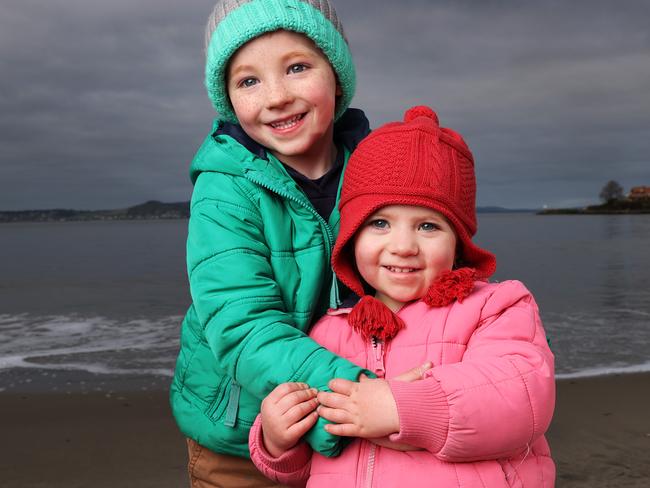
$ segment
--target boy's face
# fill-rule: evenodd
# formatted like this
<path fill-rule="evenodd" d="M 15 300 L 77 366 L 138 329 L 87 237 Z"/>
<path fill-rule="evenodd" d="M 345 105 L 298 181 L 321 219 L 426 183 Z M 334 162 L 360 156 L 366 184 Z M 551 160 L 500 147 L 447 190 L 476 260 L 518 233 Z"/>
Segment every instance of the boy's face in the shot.
<path fill-rule="evenodd" d="M 454 264 L 457 239 L 454 230 L 443 215 L 429 208 L 409 205 L 389 205 L 378 210 L 368 218 L 357 233 L 354 243 L 354 252 L 357 269 L 366 282 L 376 290 L 375 296 L 396 312 L 404 304 L 423 297 L 427 292 L 436 278 L 444 271 L 451 270 Z"/>
<path fill-rule="evenodd" d="M 318 161 L 325 154 L 330 154 L 333 143 L 333 125 L 336 97 L 340 92 L 334 72 L 328 60 L 313 42 L 302 34 L 281 30 L 263 35 L 248 42 L 237 51 L 230 60 L 227 72 L 227 85 L 229 97 L 240 124 L 250 137 L 270 150 L 278 159 L 299 170 L 312 161 Z"/>

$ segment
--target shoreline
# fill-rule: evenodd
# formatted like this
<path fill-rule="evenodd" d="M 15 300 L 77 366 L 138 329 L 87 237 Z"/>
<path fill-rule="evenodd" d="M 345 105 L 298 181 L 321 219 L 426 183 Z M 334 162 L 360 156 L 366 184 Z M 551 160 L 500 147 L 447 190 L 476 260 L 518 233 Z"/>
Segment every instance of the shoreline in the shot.
<path fill-rule="evenodd" d="M 133 486 L 158 488 L 187 486 L 185 469 L 186 457 L 185 443 L 171 416 L 167 390 L 139 391 L 104 392 L 0 392 L 0 420 L 4 439 L 0 464 L 4 485 L 20 488 L 56 488 Z M 640 488 L 650 486 L 650 467 L 646 461 L 650 447 L 650 373 L 628 374 L 558 380 L 555 416 L 547 435 L 558 470 L 556 486 L 573 488 L 602 487 Z"/>
<path fill-rule="evenodd" d="M 603 215 L 646 215 L 650 214 L 650 210 L 636 211 L 603 211 L 561 210 L 543 210 L 535 213 L 535 215 L 542 216 L 563 216 L 586 215 L 602 216 Z"/>
<path fill-rule="evenodd" d="M 83 369 L 60 369 L 51 364 L 41 368 L 36 365 L 0 368 L 0 395 L 33 394 L 110 394 L 133 392 L 148 392 L 167 391 L 173 377 L 173 369 L 166 370 L 162 369 L 160 374 L 146 373 L 141 374 L 131 373 L 94 372 Z M 572 372 L 556 374 L 556 383 L 562 383 L 577 380 L 595 380 L 608 378 L 613 376 L 622 377 L 640 375 L 650 375 L 650 361 L 621 367 L 608 366 L 589 368 Z"/>

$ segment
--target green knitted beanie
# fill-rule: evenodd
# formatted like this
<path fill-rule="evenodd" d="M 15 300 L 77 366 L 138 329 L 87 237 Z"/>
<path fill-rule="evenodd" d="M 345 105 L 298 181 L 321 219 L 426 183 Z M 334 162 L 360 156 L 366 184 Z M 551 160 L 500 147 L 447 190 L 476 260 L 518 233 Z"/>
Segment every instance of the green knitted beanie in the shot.
<path fill-rule="evenodd" d="M 335 119 L 339 118 L 348 107 L 355 92 L 356 77 L 352 57 L 341 25 L 334 9 L 329 0 L 219 0 L 208 20 L 206 28 L 206 60 L 205 83 L 210 98 L 215 109 L 223 120 L 237 123 L 237 119 L 228 96 L 226 82 L 226 68 L 232 55 L 245 43 L 265 33 L 281 29 L 302 33 L 312 40 L 323 52 L 328 59 L 336 74 L 342 91 L 335 110 Z"/>

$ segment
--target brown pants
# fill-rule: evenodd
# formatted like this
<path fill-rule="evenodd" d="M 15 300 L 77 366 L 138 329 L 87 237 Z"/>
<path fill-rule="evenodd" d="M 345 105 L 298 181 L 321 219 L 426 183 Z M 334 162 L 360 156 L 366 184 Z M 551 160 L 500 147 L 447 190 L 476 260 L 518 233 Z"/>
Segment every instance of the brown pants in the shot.
<path fill-rule="evenodd" d="M 277 488 L 283 486 L 274 483 L 259 472 L 250 459 L 244 459 L 239 457 L 216 453 L 200 445 L 188 437 L 187 441 L 189 458 L 188 469 L 190 488 Z"/>

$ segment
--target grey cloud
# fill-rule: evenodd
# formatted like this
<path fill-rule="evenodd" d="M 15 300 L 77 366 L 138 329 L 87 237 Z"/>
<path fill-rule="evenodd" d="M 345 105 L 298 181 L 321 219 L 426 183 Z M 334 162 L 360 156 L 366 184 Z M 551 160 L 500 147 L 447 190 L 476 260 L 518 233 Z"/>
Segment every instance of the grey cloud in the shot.
<path fill-rule="evenodd" d="M 374 126 L 400 117 L 407 106 L 423 102 L 436 108 L 443 123 L 463 133 L 476 156 L 480 204 L 529 207 L 594 201 L 603 182 L 616 178 L 626 188 L 634 184 L 650 184 L 650 141 L 650 35 L 646 25 L 646 2 L 605 0 L 567 2 L 376 0 L 335 1 L 356 59 L 359 80 L 354 105 L 365 109 Z M 169 201 L 187 199 L 191 190 L 187 175 L 189 160 L 209 129 L 213 112 L 202 86 L 203 56 L 203 25 L 213 5 L 212 1 L 126 0 L 96 2 L 89 0 L 6 0 L 0 10 L 0 209 L 57 207 L 98 208 L 120 207 L 153 198 Z"/>

